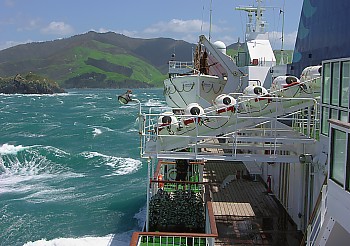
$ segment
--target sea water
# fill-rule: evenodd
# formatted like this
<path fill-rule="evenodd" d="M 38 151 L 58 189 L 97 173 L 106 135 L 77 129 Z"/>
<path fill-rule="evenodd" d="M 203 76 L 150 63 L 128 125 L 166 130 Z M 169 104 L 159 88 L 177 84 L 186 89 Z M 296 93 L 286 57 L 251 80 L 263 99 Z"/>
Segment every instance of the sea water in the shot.
<path fill-rule="evenodd" d="M 140 158 L 139 139 L 137 119 L 138 105 L 120 105 L 117 100 L 117 96 L 126 90 L 71 90 L 67 93 L 52 95 L 0 95 L 0 246 L 17 245 L 122 245 L 128 245 L 133 231 L 141 230 L 145 216 L 147 169 L 146 161 Z M 134 95 L 145 107 L 166 105 L 161 89 L 133 90 Z"/>

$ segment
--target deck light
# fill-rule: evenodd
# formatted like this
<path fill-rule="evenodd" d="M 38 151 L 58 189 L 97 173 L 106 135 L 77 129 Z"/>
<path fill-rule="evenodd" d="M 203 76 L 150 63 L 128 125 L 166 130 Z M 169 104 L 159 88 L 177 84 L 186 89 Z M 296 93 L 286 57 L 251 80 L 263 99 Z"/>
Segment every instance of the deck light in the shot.
<path fill-rule="evenodd" d="M 138 104 L 139 108 L 138 116 L 139 126 L 139 133 L 142 134 L 142 124 L 144 120 L 144 117 L 141 112 L 141 103 L 138 99 L 134 98 L 132 98 L 132 92 L 131 90 L 127 90 L 126 93 L 123 94 L 118 96 L 118 100 L 121 104 L 125 105 L 129 103 L 129 102 L 133 102 Z"/>
<path fill-rule="evenodd" d="M 118 101 L 122 104 L 127 104 L 131 101 L 133 101 L 133 99 L 131 97 L 131 92 L 132 94 L 131 90 L 128 90 L 127 92 L 123 94 L 118 96 Z"/>

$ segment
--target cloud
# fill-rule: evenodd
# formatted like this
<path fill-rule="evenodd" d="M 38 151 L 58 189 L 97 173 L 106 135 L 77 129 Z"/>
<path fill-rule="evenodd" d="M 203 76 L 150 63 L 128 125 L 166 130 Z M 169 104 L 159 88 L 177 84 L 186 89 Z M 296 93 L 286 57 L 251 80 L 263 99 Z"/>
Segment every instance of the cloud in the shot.
<path fill-rule="evenodd" d="M 34 41 L 30 40 L 26 40 L 28 41 L 21 41 L 23 42 L 17 41 L 6 41 L 2 43 L 0 43 L 0 50 L 3 50 L 17 45 L 29 43 Z"/>
<path fill-rule="evenodd" d="M 63 22 L 59 22 L 53 21 L 46 27 L 41 29 L 41 32 L 45 34 L 65 35 L 73 34 L 74 30 L 70 25 Z"/>
<path fill-rule="evenodd" d="M 199 35 L 203 34 L 207 35 L 209 31 L 209 23 L 197 19 L 189 20 L 172 19 L 166 22 L 161 21 L 150 26 L 145 28 L 146 29 L 138 31 L 132 30 L 110 30 L 130 37 L 137 38 L 152 38 L 165 37 L 177 39 L 186 41 L 192 43 L 197 43 Z M 212 33 L 222 33 L 231 32 L 228 28 L 212 25 Z M 99 32 L 105 31 L 108 29 L 100 29 Z M 228 40 L 233 40 L 233 38 L 229 38 Z"/>
<path fill-rule="evenodd" d="M 275 32 L 269 32 L 269 39 L 274 50 L 275 49 L 279 49 L 281 48 L 282 40 L 282 34 L 283 33 L 274 31 Z M 295 32 L 288 33 L 284 35 L 284 48 L 287 49 L 294 49 L 296 39 L 297 35 L 297 31 L 293 31 Z"/>
<path fill-rule="evenodd" d="M 209 30 L 209 23 L 205 22 L 202 21 L 197 19 L 189 20 L 171 19 L 173 20 L 171 20 L 167 22 L 159 22 L 147 28 L 142 33 L 149 34 L 174 33 L 182 33 L 182 34 L 203 32 Z M 215 32 L 220 32 L 224 30 L 215 25 L 212 25 L 212 31 Z"/>
<path fill-rule="evenodd" d="M 144 33 L 150 34 L 165 33 L 163 32 L 188 33 L 197 32 L 201 30 L 202 22 L 199 20 L 185 20 L 173 19 L 168 22 L 159 22 L 149 27 L 144 30 Z"/>

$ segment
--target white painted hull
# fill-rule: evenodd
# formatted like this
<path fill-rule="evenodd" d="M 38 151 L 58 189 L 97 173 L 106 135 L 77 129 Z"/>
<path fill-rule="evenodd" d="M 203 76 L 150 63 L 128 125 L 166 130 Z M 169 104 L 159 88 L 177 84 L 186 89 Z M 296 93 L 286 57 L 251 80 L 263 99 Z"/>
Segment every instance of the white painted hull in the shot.
<path fill-rule="evenodd" d="M 203 107 L 207 107 L 211 105 L 215 98 L 222 93 L 226 83 L 226 81 L 216 76 L 205 75 L 201 74 L 202 75 L 194 75 L 178 76 L 164 80 L 164 95 L 167 103 L 170 107 L 175 108 L 186 108 L 188 104 L 193 103 L 198 103 Z"/>

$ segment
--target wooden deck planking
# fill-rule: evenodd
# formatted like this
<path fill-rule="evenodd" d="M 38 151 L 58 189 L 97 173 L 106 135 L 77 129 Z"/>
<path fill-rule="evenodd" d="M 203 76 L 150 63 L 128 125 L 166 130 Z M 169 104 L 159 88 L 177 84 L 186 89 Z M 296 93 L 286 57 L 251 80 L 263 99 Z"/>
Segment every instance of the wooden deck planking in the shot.
<path fill-rule="evenodd" d="M 266 221 L 270 222 L 277 221 L 281 209 L 274 199 L 274 198 L 267 194 L 265 186 L 260 182 L 248 180 L 242 178 L 243 173 L 246 172 L 245 167 L 242 163 L 212 161 L 208 161 L 205 165 L 205 169 L 204 178 L 211 183 L 211 190 L 214 214 L 216 220 L 219 233 L 219 237 L 216 241 L 216 245 L 271 245 L 272 241 L 271 236 L 266 236 L 264 226 L 266 226 Z M 237 174 L 239 171 L 241 179 L 233 180 L 224 187 L 220 186 L 228 175 Z M 279 240 L 279 232 L 275 236 L 274 240 Z"/>
<path fill-rule="evenodd" d="M 224 202 L 213 202 L 213 205 L 214 215 L 219 215 L 241 217 L 253 217 L 256 215 L 255 214 L 250 204 L 246 203 L 225 202 Z"/>

